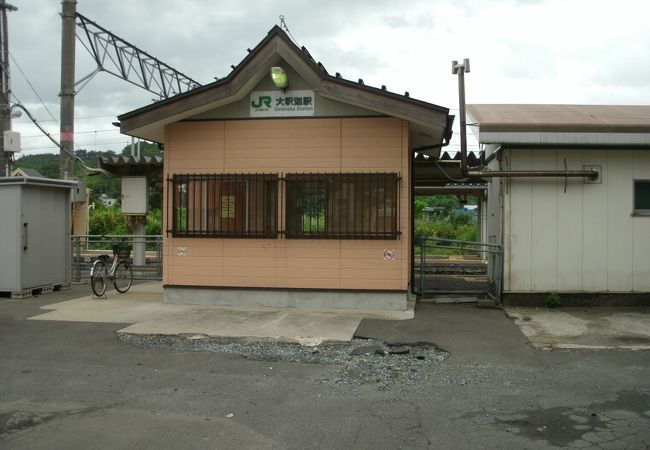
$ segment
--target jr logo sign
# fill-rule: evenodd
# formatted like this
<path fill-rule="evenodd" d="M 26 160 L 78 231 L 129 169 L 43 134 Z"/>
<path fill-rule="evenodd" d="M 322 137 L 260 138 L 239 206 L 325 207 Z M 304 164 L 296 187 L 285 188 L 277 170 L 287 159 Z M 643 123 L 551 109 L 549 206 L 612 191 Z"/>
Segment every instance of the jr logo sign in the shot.
<path fill-rule="evenodd" d="M 271 106 L 272 98 L 269 96 L 260 96 L 262 95 L 258 96 L 256 100 L 251 101 L 251 106 L 254 108 L 263 108 L 261 107 L 270 108 Z"/>
<path fill-rule="evenodd" d="M 250 96 L 250 117 L 271 117 L 302 116 L 314 116 L 315 106 L 315 96 L 314 91 L 304 90 L 296 90 L 283 92 L 277 91 L 262 91 L 252 92 Z"/>

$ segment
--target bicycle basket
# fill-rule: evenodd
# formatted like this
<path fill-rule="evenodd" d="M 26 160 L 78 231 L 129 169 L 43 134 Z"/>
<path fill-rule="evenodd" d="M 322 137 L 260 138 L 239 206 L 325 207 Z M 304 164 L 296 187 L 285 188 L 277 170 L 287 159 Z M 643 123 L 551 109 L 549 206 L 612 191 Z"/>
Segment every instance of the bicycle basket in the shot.
<path fill-rule="evenodd" d="M 113 249 L 114 253 L 115 254 L 121 259 L 129 259 L 132 247 L 133 246 L 127 245 L 115 245 Z"/>

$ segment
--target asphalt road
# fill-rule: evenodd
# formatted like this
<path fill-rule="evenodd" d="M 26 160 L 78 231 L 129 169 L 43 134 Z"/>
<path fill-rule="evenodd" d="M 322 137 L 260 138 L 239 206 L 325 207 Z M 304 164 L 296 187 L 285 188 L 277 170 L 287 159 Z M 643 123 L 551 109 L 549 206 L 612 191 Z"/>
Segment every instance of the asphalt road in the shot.
<path fill-rule="evenodd" d="M 120 341 L 114 332 L 125 324 L 31 321 L 25 319 L 40 313 L 38 307 L 80 295 L 74 289 L 23 300 L 0 299 L 0 449 L 75 449 L 346 448 L 365 449 L 428 448 L 462 449 L 473 448 L 650 448 L 650 351 L 543 351 L 532 349 L 518 329 L 499 311 L 468 309 L 418 307 L 414 321 L 391 324 L 374 321 L 362 324 L 359 331 L 371 338 L 380 333 L 388 340 L 434 340 L 451 355 L 443 361 L 431 365 L 418 384 L 398 384 L 383 390 L 371 382 L 364 384 L 322 383 L 317 380 L 337 378 L 338 365 L 257 361 L 226 353 L 174 351 L 162 347 L 144 348 Z"/>

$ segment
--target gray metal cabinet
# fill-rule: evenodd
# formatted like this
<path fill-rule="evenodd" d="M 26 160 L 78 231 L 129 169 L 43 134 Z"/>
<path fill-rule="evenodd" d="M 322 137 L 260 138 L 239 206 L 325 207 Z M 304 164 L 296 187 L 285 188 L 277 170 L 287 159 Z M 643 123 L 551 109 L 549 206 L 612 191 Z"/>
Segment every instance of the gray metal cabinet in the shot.
<path fill-rule="evenodd" d="M 62 286 L 70 283 L 70 270 L 71 190 L 77 182 L 39 178 L 14 177 L 0 179 L 0 292 L 8 292 L 18 296 L 25 291 L 35 289 Z"/>

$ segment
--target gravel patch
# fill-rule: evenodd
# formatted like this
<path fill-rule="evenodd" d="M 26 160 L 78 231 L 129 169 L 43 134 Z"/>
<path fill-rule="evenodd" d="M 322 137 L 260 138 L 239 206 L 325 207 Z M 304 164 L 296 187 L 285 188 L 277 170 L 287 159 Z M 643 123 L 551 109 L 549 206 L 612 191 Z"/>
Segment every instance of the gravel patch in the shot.
<path fill-rule="evenodd" d="M 397 385 L 413 385 L 425 382 L 433 372 L 433 369 L 450 355 L 431 344 L 410 344 L 390 345 L 378 340 L 354 338 L 350 344 L 326 344 L 314 347 L 308 347 L 297 344 L 255 340 L 214 338 L 203 335 L 185 335 L 175 336 L 153 335 L 138 335 L 119 333 L 119 340 L 139 347 L 164 349 L 174 351 L 212 352 L 236 355 L 256 361 L 304 363 L 340 366 L 331 377 L 314 379 L 314 383 L 352 385 L 374 385 L 382 391 Z"/>

